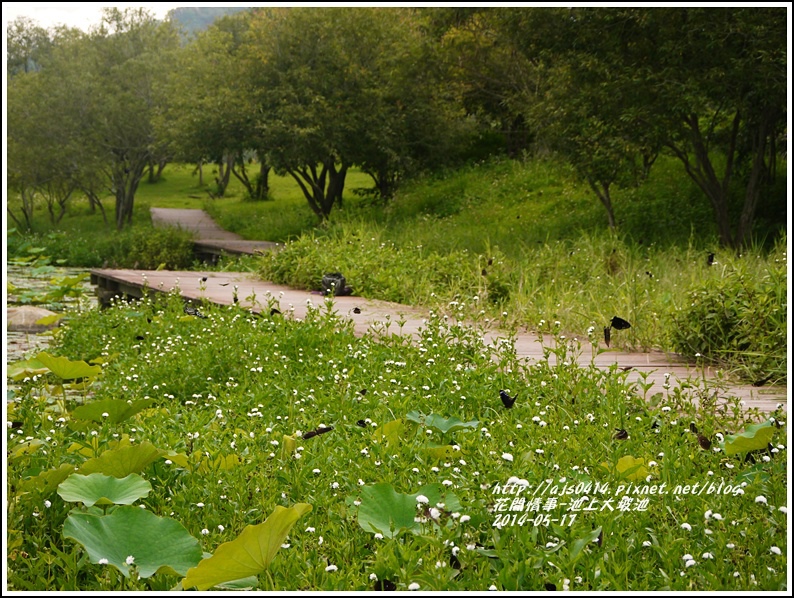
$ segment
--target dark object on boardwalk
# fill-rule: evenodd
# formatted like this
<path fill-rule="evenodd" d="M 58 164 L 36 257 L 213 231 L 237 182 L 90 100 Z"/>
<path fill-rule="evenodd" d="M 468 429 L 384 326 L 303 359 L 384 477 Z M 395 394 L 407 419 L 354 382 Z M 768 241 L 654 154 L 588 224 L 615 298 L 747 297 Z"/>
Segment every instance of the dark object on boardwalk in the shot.
<path fill-rule="evenodd" d="M 208 278 L 207 276 L 203 276 L 201 279 L 202 282 L 207 282 Z"/>
<path fill-rule="evenodd" d="M 206 319 L 208 317 L 201 313 L 198 309 L 193 306 L 189 304 L 185 304 L 184 309 L 184 313 L 188 315 Z"/>
<path fill-rule="evenodd" d="M 610 345 L 611 336 L 610 331 L 610 327 L 605 327 L 604 330 L 604 337 L 606 346 L 609 347 Z"/>
<path fill-rule="evenodd" d="M 353 309 L 353 313 L 355 314 L 359 314 L 361 313 L 361 309 L 358 307 L 354 307 Z"/>
<path fill-rule="evenodd" d="M 507 408 L 512 408 L 517 398 L 518 392 L 515 397 L 511 397 L 505 390 L 500 390 L 500 397 L 504 406 Z"/>
<path fill-rule="evenodd" d="M 323 295 L 347 296 L 352 294 L 352 288 L 347 286 L 345 277 L 339 272 L 325 274 L 322 279 L 322 289 Z"/>
<path fill-rule="evenodd" d="M 307 432 L 302 436 L 304 440 L 312 438 L 312 437 L 321 435 L 331 431 L 334 429 L 333 426 L 328 426 L 324 427 L 319 427 L 314 430 Z"/>
<path fill-rule="evenodd" d="M 708 266 L 712 266 L 714 262 L 715 254 L 710 252 L 707 258 L 707 264 Z"/>
<path fill-rule="evenodd" d="M 612 321 L 611 319 L 610 327 L 618 330 L 622 330 L 630 328 L 631 324 L 627 321 L 617 316 L 613 316 Z"/>
<path fill-rule="evenodd" d="M 616 433 L 613 436 L 614 439 L 621 440 L 625 440 L 629 438 L 629 436 L 628 432 L 624 429 L 616 429 Z"/>

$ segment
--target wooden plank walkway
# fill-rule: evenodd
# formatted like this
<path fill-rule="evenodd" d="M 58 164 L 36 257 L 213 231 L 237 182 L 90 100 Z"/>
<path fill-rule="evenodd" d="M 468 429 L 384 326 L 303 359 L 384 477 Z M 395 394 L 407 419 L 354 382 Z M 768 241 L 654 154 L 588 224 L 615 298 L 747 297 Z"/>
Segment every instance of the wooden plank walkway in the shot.
<path fill-rule="evenodd" d="M 98 286 L 97 293 L 106 300 L 113 295 L 142 297 L 146 286 L 150 291 L 165 292 L 178 290 L 186 301 L 206 300 L 219 305 L 232 305 L 236 285 L 239 305 L 256 313 L 267 308 L 268 296 L 278 300 L 280 310 L 297 318 L 304 318 L 309 301 L 313 306 L 321 306 L 325 299 L 318 293 L 294 289 L 258 279 L 253 274 L 234 272 L 156 271 L 96 269 L 91 271 L 91 283 Z M 348 296 L 334 298 L 334 309 L 342 317 L 352 320 L 356 334 L 361 335 L 372 330 L 382 330 L 388 322 L 390 332 L 413 335 L 417 334 L 427 314 L 423 309 L 386 302 Z M 627 353 L 615 350 L 609 350 L 593 358 L 594 363 L 599 367 L 608 368 L 614 364 L 632 368 L 628 373 L 628 380 L 636 381 L 647 373 L 647 383 L 652 383 L 648 396 L 657 392 L 664 392 L 665 374 L 670 374 L 670 385 L 674 386 L 690 377 L 699 378 L 704 375 L 712 381 L 715 374 L 710 368 L 701 372 L 693 365 L 661 352 Z M 765 387 L 757 388 L 747 385 L 732 385 L 727 392 L 745 401 L 745 407 L 755 407 L 764 412 L 772 412 L 780 402 L 787 406 L 787 387 Z M 535 334 L 523 333 L 516 338 L 516 352 L 532 364 L 544 358 L 543 346 Z M 582 344 L 586 348 L 577 361 L 586 367 L 593 359 L 586 339 Z M 500 335 L 492 330 L 485 335 L 485 343 L 493 343 Z M 553 346 L 550 338 L 546 338 L 546 346 Z M 397 324 L 401 319 L 405 322 L 401 329 Z"/>
<path fill-rule="evenodd" d="M 150 208 L 153 225 L 157 227 L 171 227 L 180 228 L 194 233 L 195 237 L 194 245 L 196 254 L 201 258 L 209 261 L 216 262 L 218 257 L 225 254 L 256 254 L 280 248 L 282 244 L 270 242 L 246 240 L 234 233 L 225 230 L 218 226 L 204 210 L 192 209 Z"/>

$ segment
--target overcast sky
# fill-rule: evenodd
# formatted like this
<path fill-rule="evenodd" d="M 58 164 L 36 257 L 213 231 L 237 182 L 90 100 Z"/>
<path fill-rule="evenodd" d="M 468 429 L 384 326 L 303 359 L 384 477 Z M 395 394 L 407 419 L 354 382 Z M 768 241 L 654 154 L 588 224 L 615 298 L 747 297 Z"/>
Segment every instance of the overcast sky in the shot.
<path fill-rule="evenodd" d="M 69 2 L 53 3 L 21 2 L 3 2 L 3 11 L 4 30 L 6 23 L 20 16 L 28 17 L 46 28 L 61 24 L 73 27 L 77 27 L 87 31 L 89 27 L 99 24 L 101 16 L 101 8 L 105 6 L 116 6 L 121 8 L 142 6 L 147 8 L 158 18 L 164 18 L 168 11 L 179 6 L 221 6 L 225 3 L 169 3 L 165 2 L 119 3 L 106 2 L 96 3 L 73 3 Z"/>

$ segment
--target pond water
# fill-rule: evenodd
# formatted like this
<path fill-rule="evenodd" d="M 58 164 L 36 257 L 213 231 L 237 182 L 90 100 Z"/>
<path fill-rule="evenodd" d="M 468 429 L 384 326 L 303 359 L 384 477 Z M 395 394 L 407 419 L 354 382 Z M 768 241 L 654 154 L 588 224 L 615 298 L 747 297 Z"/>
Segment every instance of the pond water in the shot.
<path fill-rule="evenodd" d="M 58 313 L 67 313 L 72 310 L 80 310 L 96 308 L 98 304 L 93 287 L 90 283 L 89 271 L 84 269 L 66 268 L 47 265 L 24 264 L 9 262 L 7 266 L 7 307 L 33 305 Z M 47 348 L 50 342 L 51 336 L 49 332 L 41 333 L 15 332 L 7 331 L 6 363 L 28 358 Z"/>

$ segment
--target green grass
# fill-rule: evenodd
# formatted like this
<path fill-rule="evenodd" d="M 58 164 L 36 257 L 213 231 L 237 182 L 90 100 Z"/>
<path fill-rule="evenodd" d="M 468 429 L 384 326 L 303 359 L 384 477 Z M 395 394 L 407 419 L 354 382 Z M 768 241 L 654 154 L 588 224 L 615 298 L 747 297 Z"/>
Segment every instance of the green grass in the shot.
<path fill-rule="evenodd" d="M 787 555 L 787 473 L 786 423 L 747 429 L 759 417 L 730 400 L 724 413 L 696 408 L 691 398 L 708 384 L 695 378 L 651 398 L 621 370 L 576 365 L 575 354 L 591 348 L 556 334 L 546 359 L 532 366 L 518 359 L 511 341 L 484 350 L 479 325 L 453 325 L 439 313 L 429 318 L 416 344 L 383 329 L 356 338 L 349 323 L 336 317 L 331 303 L 320 302 L 299 322 L 273 297 L 259 298 L 265 307 L 279 306 L 286 316 L 257 318 L 236 307 L 202 306 L 209 319 L 185 316 L 177 294 L 103 310 L 71 311 L 54 339 L 53 354 L 102 364 L 101 372 L 67 384 L 48 369 L 21 374 L 8 409 L 7 589 L 30 591 L 168 591 L 185 579 L 167 569 L 146 578 L 124 577 L 114 564 L 103 565 L 87 551 L 101 540 L 65 538 L 66 524 L 79 515 L 108 526 L 113 548 L 141 563 L 157 554 L 173 559 L 183 554 L 170 538 L 140 529 L 114 530 L 110 516 L 142 507 L 149 514 L 180 525 L 205 554 L 220 555 L 222 544 L 237 540 L 248 526 L 262 524 L 277 506 L 312 505 L 293 525 L 266 571 L 250 570 L 249 587 L 269 591 L 368 591 L 387 579 L 397 590 L 454 591 L 571 589 L 586 591 L 785 591 Z M 126 507 L 114 503 L 88 508 L 59 484 L 76 469 L 120 477 L 134 472 L 152 487 Z M 415 511 L 427 521 L 419 525 L 395 507 L 400 495 L 431 494 L 432 486 L 445 495 L 438 513 Z M 768 433 L 773 450 L 731 452 L 731 435 L 746 430 L 752 439 Z M 542 497 L 537 503 L 499 492 L 512 476 L 522 479 Z M 405 520 L 415 531 L 376 532 L 364 523 L 390 519 Z M 510 410 L 500 403 L 500 388 L 519 398 Z M 328 433 L 308 439 L 306 431 L 332 425 Z M 714 444 L 704 450 L 689 424 Z M 551 494 L 571 483 L 571 494 Z M 616 429 L 626 430 L 627 440 L 616 439 Z"/>

